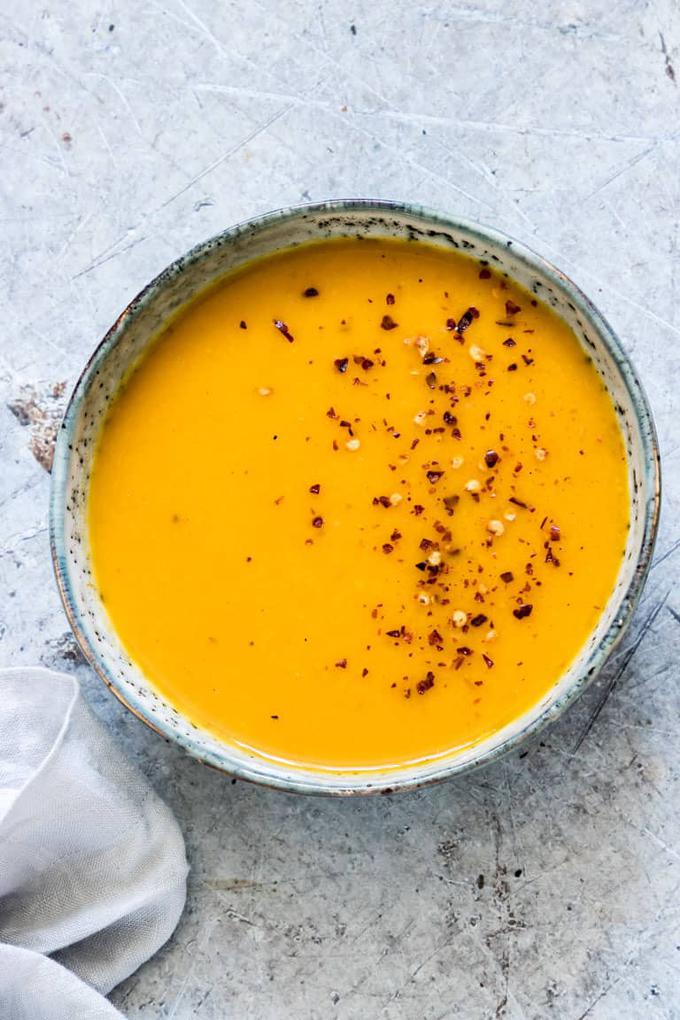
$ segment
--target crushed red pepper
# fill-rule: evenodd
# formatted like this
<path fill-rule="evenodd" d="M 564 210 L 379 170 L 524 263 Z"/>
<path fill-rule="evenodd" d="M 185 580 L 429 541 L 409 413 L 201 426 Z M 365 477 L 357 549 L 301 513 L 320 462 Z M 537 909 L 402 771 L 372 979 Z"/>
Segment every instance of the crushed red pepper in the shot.
<path fill-rule="evenodd" d="M 290 343 L 294 342 L 294 336 L 290 332 L 286 323 L 279 319 L 274 319 L 273 324 L 275 327 L 288 341 Z"/>

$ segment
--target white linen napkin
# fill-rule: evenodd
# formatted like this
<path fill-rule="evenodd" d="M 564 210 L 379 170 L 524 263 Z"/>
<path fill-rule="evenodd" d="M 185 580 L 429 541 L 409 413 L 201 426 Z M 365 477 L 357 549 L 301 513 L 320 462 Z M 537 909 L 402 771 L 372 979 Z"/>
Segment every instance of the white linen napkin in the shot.
<path fill-rule="evenodd" d="M 184 908 L 187 867 L 183 839 L 173 815 L 124 756 L 85 705 L 75 678 L 40 668 L 0 670 L 0 1017 L 4 1020 L 110 1020 L 121 1016 L 102 996 L 141 965 L 170 937 Z"/>

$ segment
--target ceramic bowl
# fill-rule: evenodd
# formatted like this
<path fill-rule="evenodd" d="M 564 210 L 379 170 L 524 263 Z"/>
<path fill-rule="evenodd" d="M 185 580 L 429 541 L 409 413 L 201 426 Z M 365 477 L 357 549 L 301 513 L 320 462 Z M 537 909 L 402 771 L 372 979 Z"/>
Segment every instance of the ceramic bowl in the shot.
<path fill-rule="evenodd" d="M 145 723 L 201 761 L 233 775 L 292 791 L 343 795 L 412 788 L 489 763 L 558 716 L 585 689 L 620 640 L 630 620 L 651 562 L 659 509 L 660 483 L 657 442 L 650 410 L 636 373 L 611 328 L 584 294 L 565 275 L 523 245 L 495 231 L 416 207 L 375 201 L 338 201 L 271 213 L 232 228 L 194 248 L 163 271 L 125 309 L 91 356 L 74 390 L 59 433 L 53 467 L 50 530 L 55 573 L 68 618 L 84 654 L 113 693 Z M 567 322 L 594 363 L 612 398 L 625 440 L 630 482 L 631 526 L 616 586 L 598 623 L 573 664 L 531 710 L 474 746 L 401 769 L 339 772 L 293 767 L 247 753 L 196 727 L 167 702 L 125 653 L 92 581 L 86 510 L 89 478 L 98 431 L 120 381 L 172 313 L 223 274 L 260 255 L 310 240 L 337 237 L 396 237 L 463 251 L 478 259 L 485 258 L 551 306 Z"/>

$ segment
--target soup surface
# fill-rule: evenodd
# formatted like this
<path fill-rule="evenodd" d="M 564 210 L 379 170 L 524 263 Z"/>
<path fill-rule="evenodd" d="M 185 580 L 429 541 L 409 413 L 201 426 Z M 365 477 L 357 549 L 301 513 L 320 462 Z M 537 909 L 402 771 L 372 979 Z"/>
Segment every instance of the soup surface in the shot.
<path fill-rule="evenodd" d="M 122 386 L 102 430 L 90 483 L 89 526 L 96 580 L 121 643 L 161 693 L 190 720 L 227 740 L 279 759 L 327 768 L 367 768 L 420 760 L 478 741 L 523 713 L 546 693 L 585 643 L 612 590 L 622 557 L 628 524 L 628 481 L 623 441 L 609 396 L 571 330 L 544 305 L 485 263 L 420 243 L 369 240 L 318 242 L 262 259 L 226 278 L 173 320 Z"/>

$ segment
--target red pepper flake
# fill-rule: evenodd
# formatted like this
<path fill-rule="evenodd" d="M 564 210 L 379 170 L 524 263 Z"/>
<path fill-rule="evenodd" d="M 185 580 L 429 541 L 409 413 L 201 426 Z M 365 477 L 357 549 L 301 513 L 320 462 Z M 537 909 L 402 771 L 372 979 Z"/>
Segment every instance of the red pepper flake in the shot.
<path fill-rule="evenodd" d="M 433 353 L 430 353 L 423 358 L 423 365 L 440 364 L 445 360 L 443 358 Z"/>
<path fill-rule="evenodd" d="M 337 370 L 341 373 L 345 373 L 347 369 L 349 362 L 349 358 L 343 358 L 335 359 L 334 364 Z"/>
<path fill-rule="evenodd" d="M 274 319 L 273 324 L 277 330 L 279 330 L 286 339 L 291 343 L 294 341 L 294 337 L 290 332 L 286 323 L 279 319 Z"/>
<path fill-rule="evenodd" d="M 497 464 L 500 458 L 497 452 L 493 450 L 488 450 L 485 454 L 484 458 L 486 463 L 487 467 L 492 468 Z"/>
<path fill-rule="evenodd" d="M 467 657 L 471 656 L 473 654 L 472 649 L 467 646 L 462 646 L 457 649 L 457 653 L 462 656 Z"/>
<path fill-rule="evenodd" d="M 533 608 L 532 604 L 524 604 L 513 610 L 513 615 L 519 620 L 527 617 L 531 615 Z"/>
<path fill-rule="evenodd" d="M 521 307 L 511 300 L 509 299 L 505 302 L 506 314 L 508 317 L 512 317 L 521 311 Z"/>
<path fill-rule="evenodd" d="M 548 546 L 545 558 L 545 562 L 551 564 L 556 567 L 560 567 L 560 560 L 554 556 L 550 547 Z"/>
<path fill-rule="evenodd" d="M 519 507 L 524 509 L 528 509 L 528 504 L 521 500 L 513 496 L 509 497 L 509 502 Z M 522 465 L 519 465 L 514 469 L 516 470 Z"/>
<path fill-rule="evenodd" d="M 514 579 L 514 574 L 510 571 L 504 571 L 500 576 L 502 581 L 507 584 L 512 582 Z"/>
<path fill-rule="evenodd" d="M 523 464 L 519 461 L 515 466 L 513 470 L 513 474 L 517 474 L 521 472 L 523 468 Z"/>
<path fill-rule="evenodd" d="M 554 542 L 560 541 L 561 536 L 561 532 L 559 527 L 555 525 L 551 525 L 550 530 L 550 540 Z"/>
<path fill-rule="evenodd" d="M 390 315 L 386 314 L 382 318 L 381 323 L 381 327 L 385 330 L 392 330 L 397 328 L 398 324 L 394 321 Z"/>
<path fill-rule="evenodd" d="M 365 667 L 364 667 L 361 674 L 362 678 L 365 678 L 368 674 L 369 670 Z"/>
<path fill-rule="evenodd" d="M 525 364 L 525 365 L 529 366 L 534 363 L 534 359 L 533 358 L 529 358 L 526 354 L 522 354 L 522 358 Z"/>
<path fill-rule="evenodd" d="M 393 551 L 394 547 L 392 544 L 388 543 L 384 543 L 382 546 L 382 550 L 384 554 L 389 554 Z"/>
<path fill-rule="evenodd" d="M 353 358 L 354 363 L 360 365 L 363 370 L 367 371 L 374 366 L 374 361 L 362 355 L 355 355 Z"/>
<path fill-rule="evenodd" d="M 445 496 L 443 500 L 444 505 L 449 516 L 453 515 L 455 508 L 460 501 L 460 497 L 457 493 L 456 495 Z"/>
<path fill-rule="evenodd" d="M 461 334 L 466 331 L 474 320 L 479 318 L 479 312 L 475 307 L 471 306 L 463 314 L 457 324 L 457 331 Z"/>
<path fill-rule="evenodd" d="M 423 512 L 424 510 L 424 506 L 417 504 L 415 504 L 412 509 L 412 513 L 416 516 L 420 516 Z"/>
<path fill-rule="evenodd" d="M 446 329 L 451 332 L 456 331 L 457 327 L 456 321 L 452 318 L 448 318 L 446 321 Z"/>
<path fill-rule="evenodd" d="M 396 542 L 400 540 L 402 536 L 401 532 L 399 530 L 395 529 L 390 536 L 390 538 L 392 542 Z"/>
<path fill-rule="evenodd" d="M 347 668 L 348 660 L 344 658 L 335 663 L 336 668 L 346 669 Z"/>
<path fill-rule="evenodd" d="M 317 516 L 312 519 L 312 526 L 316 528 L 321 528 L 323 525 L 323 519 L 321 516 Z"/>
<path fill-rule="evenodd" d="M 427 568 L 427 563 L 424 561 L 415 564 L 416 568 L 421 571 L 425 571 Z"/>
<path fill-rule="evenodd" d="M 428 641 L 430 645 L 435 646 L 441 646 L 443 642 L 443 639 L 440 633 L 435 629 L 428 635 Z"/>
<path fill-rule="evenodd" d="M 437 382 L 437 377 L 435 372 L 429 372 L 425 379 L 427 386 L 431 389 L 435 389 Z"/>
<path fill-rule="evenodd" d="M 509 337 L 503 341 L 503 345 L 507 347 L 515 347 L 516 345 L 516 341 L 511 337 Z"/>
<path fill-rule="evenodd" d="M 392 293 L 388 293 L 386 296 L 386 303 L 389 307 L 390 306 L 395 304 L 395 297 Z"/>
<path fill-rule="evenodd" d="M 518 367 L 516 363 L 512 363 L 507 367 L 507 371 L 516 371 Z"/>
<path fill-rule="evenodd" d="M 416 684 L 416 689 L 419 695 L 422 695 L 432 688 L 435 683 L 435 678 L 433 672 L 428 671 L 425 678 Z"/>
<path fill-rule="evenodd" d="M 401 631 L 398 627 L 397 629 L 393 629 L 386 632 L 387 636 L 394 638 L 399 638 L 401 635 Z"/>
<path fill-rule="evenodd" d="M 302 295 L 306 298 L 313 298 L 319 295 L 318 289 L 312 286 L 305 289 Z"/>
<path fill-rule="evenodd" d="M 429 470 L 426 472 L 426 476 L 431 484 L 436 484 L 440 479 L 444 473 L 443 471 L 435 470 Z"/>
<path fill-rule="evenodd" d="M 312 494 L 319 494 L 320 490 L 320 483 L 316 483 L 311 486 L 310 485 L 309 492 Z"/>
<path fill-rule="evenodd" d="M 382 495 L 373 498 L 372 503 L 374 506 L 379 505 L 383 506 L 384 508 L 388 508 L 392 505 L 388 496 Z"/>
<path fill-rule="evenodd" d="M 239 324 L 239 328 L 243 330 L 247 330 L 247 324 L 245 320 L 241 320 Z"/>
<path fill-rule="evenodd" d="M 485 280 L 491 278 L 491 271 L 487 268 L 482 268 L 479 273 L 479 278 Z"/>
<path fill-rule="evenodd" d="M 326 413 L 326 416 L 331 419 L 337 419 L 338 416 L 333 407 L 330 407 Z"/>
<path fill-rule="evenodd" d="M 431 540 L 427 538 L 423 538 L 419 544 L 419 548 L 423 551 L 427 551 L 432 548 L 433 544 Z"/>
<path fill-rule="evenodd" d="M 478 614 L 470 620 L 470 624 L 474 627 L 478 627 L 484 624 L 488 619 L 486 615 L 482 614 Z"/>
<path fill-rule="evenodd" d="M 493 668 L 494 664 L 493 660 L 487 655 L 484 653 L 482 653 L 482 657 L 488 669 Z"/>
<path fill-rule="evenodd" d="M 447 410 L 443 413 L 443 421 L 448 425 L 457 425 L 457 417 Z"/>

